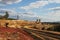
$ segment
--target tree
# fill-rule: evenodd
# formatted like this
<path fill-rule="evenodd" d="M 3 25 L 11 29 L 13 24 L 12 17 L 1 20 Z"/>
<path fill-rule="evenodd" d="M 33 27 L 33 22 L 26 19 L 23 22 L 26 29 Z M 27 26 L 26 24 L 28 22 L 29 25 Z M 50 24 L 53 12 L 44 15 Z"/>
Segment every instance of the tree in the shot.
<path fill-rule="evenodd" d="M 19 19 L 19 15 L 17 15 L 17 21 Z"/>
<path fill-rule="evenodd" d="M 38 19 L 37 18 L 36 23 L 40 23 L 40 21 L 42 20 Z"/>
<path fill-rule="evenodd" d="M 42 19 L 38 19 L 40 23 L 41 20 Z"/>
<path fill-rule="evenodd" d="M 7 11 L 4 13 L 7 13 L 3 16 L 7 19 L 9 16 L 9 15 Z"/>

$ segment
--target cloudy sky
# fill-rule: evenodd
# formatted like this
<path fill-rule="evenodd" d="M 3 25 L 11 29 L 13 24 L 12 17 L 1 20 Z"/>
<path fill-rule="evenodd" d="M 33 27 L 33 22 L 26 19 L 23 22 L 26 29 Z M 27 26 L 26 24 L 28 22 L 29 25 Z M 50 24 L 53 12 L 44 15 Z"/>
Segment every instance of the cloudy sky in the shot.
<path fill-rule="evenodd" d="M 60 0 L 0 0 L 0 15 L 2 15 L 6 12 L 4 11 L 8 11 L 10 15 L 9 17 L 16 18 L 17 15 L 19 15 L 20 19 L 30 20 L 34 20 L 38 18 L 42 19 L 40 20 L 42 21 L 53 22 L 60 21 Z"/>

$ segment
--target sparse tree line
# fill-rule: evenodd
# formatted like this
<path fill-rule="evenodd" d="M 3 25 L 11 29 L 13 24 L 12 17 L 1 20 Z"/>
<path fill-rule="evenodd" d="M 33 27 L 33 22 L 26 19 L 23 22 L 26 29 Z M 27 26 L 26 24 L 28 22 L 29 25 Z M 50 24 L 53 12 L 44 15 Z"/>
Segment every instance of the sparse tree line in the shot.
<path fill-rule="evenodd" d="M 60 32 L 60 25 L 56 25 L 54 26 L 47 29 L 47 30 L 56 31 Z"/>

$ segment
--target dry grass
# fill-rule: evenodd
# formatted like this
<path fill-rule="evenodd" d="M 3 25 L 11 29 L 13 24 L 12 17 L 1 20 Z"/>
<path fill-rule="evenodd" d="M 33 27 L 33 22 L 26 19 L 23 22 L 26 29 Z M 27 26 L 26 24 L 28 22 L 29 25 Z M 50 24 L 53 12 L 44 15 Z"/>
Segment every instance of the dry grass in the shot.
<path fill-rule="evenodd" d="M 31 21 L 19 20 L 0 20 L 0 27 L 6 27 L 6 23 L 8 23 L 8 27 L 19 28 L 36 28 L 40 30 L 44 27 L 46 29 L 50 27 L 52 27 L 52 25 L 49 25 L 41 24 L 41 21 L 38 25 L 35 21 Z"/>

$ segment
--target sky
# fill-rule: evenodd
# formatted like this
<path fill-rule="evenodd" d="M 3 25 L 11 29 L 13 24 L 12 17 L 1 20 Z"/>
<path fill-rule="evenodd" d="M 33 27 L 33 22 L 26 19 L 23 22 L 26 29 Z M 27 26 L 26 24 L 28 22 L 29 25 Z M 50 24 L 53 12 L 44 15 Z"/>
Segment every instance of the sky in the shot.
<path fill-rule="evenodd" d="M 46 22 L 60 22 L 60 0 L 0 0 L 0 15 L 4 15 L 7 10 L 9 13 L 9 17 L 13 18 L 17 18 L 17 14 L 19 17 L 19 19 L 30 20 L 42 19 L 41 20 L 41 21 Z"/>

